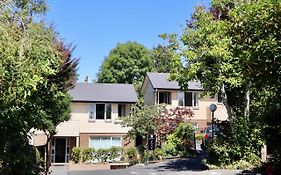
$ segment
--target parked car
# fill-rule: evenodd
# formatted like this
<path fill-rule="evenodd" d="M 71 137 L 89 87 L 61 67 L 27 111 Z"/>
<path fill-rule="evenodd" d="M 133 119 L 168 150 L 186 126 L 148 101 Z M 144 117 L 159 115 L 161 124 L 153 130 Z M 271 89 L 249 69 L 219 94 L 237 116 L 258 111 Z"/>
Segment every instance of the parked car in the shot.
<path fill-rule="evenodd" d="M 203 148 L 207 147 L 206 146 L 212 138 L 212 132 L 213 134 L 212 125 L 210 125 L 206 127 L 202 132 L 202 143 L 201 147 Z M 214 138 L 217 137 L 217 136 L 220 132 L 218 127 L 215 125 L 213 126 L 214 130 Z"/>

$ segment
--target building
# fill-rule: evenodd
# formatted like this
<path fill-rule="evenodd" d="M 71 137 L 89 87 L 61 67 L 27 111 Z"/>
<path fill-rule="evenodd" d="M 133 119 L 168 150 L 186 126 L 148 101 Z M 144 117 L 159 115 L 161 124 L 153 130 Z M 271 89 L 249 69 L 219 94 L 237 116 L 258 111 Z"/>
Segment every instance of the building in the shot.
<path fill-rule="evenodd" d="M 121 126 L 119 118 L 128 115 L 130 111 L 131 105 L 137 102 L 137 95 L 133 85 L 127 84 L 114 84 L 92 83 L 79 83 L 68 93 L 72 96 L 71 109 L 71 119 L 62 123 L 57 128 L 57 133 L 51 143 L 51 162 L 56 163 L 64 163 L 70 161 L 71 151 L 73 147 L 89 148 L 93 147 L 97 149 L 100 148 L 108 148 L 112 146 L 118 146 L 122 147 L 127 146 L 134 146 L 129 140 L 125 140 L 124 137 L 126 135 L 130 128 L 124 127 Z M 46 136 L 40 131 L 35 131 L 32 141 L 34 146 L 44 145 L 46 142 Z"/>
<path fill-rule="evenodd" d="M 202 129 L 211 123 L 211 112 L 208 106 L 213 103 L 217 105 L 217 109 L 215 112 L 215 118 L 221 120 L 227 120 L 227 114 L 226 109 L 221 100 L 218 96 L 212 98 L 207 96 L 203 97 L 201 96 L 204 91 L 202 85 L 199 81 L 194 81 L 188 82 L 188 91 L 183 91 L 181 90 L 177 81 L 169 81 L 169 73 L 148 73 L 143 83 L 142 88 L 142 92 L 144 95 L 144 103 L 147 105 L 154 105 L 163 103 L 173 107 L 182 106 L 188 106 L 194 111 L 194 116 L 191 121 L 195 127 Z"/>

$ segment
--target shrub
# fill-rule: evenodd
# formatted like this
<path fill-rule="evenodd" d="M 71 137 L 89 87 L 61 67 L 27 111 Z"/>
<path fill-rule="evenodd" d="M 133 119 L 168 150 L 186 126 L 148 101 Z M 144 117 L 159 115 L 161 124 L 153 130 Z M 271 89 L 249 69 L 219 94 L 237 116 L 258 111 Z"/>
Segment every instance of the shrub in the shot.
<path fill-rule="evenodd" d="M 163 152 L 163 154 L 165 157 L 169 157 L 176 156 L 179 154 L 178 145 L 180 145 L 181 142 L 179 138 L 175 137 L 175 134 L 171 134 L 167 137 L 167 141 L 163 144 L 161 148 Z"/>
<path fill-rule="evenodd" d="M 182 151 L 181 154 L 182 157 L 187 157 L 189 154 L 193 145 L 194 135 L 194 129 L 191 123 L 180 123 L 180 124 L 176 129 L 174 133 L 177 138 L 180 139 L 181 142 L 180 145 L 177 145 L 180 151 Z"/>
<path fill-rule="evenodd" d="M 156 148 L 155 153 L 156 160 L 162 160 L 163 158 L 164 153 L 162 149 L 160 148 Z"/>
<path fill-rule="evenodd" d="M 109 148 L 109 152 L 108 150 L 109 154 L 109 160 L 112 161 L 113 161 L 121 155 L 121 148 L 119 147 L 113 147 Z"/>
<path fill-rule="evenodd" d="M 246 166 L 259 164 L 260 160 L 259 153 L 260 155 L 260 148 L 262 144 L 261 135 L 260 131 L 249 118 L 245 117 L 238 117 L 233 120 L 231 127 L 229 123 L 219 123 L 217 124 L 220 129 L 220 134 L 213 140 L 211 140 L 207 146 L 208 158 L 208 163 L 222 168 L 227 167 L 238 167 L 242 168 Z"/>
<path fill-rule="evenodd" d="M 132 147 L 128 148 L 126 152 L 127 156 L 127 158 L 130 160 L 138 158 L 137 157 L 137 151 L 135 147 Z"/>
<path fill-rule="evenodd" d="M 139 162 L 138 158 L 137 157 L 137 149 L 135 147 L 131 147 L 126 150 L 127 161 L 128 161 L 130 165 L 133 165 Z"/>
<path fill-rule="evenodd" d="M 80 160 L 80 158 L 81 148 L 77 147 L 73 147 L 71 154 L 71 159 L 74 163 L 78 163 Z"/>
<path fill-rule="evenodd" d="M 96 156 L 95 156 L 98 161 L 101 162 L 106 162 L 108 160 L 109 156 L 109 149 L 99 148 L 96 153 Z"/>
<path fill-rule="evenodd" d="M 95 153 L 95 149 L 93 148 L 85 148 L 87 149 L 83 149 L 81 152 L 81 156 L 82 162 L 84 162 L 88 161 L 93 160 L 94 156 L 92 155 Z"/>

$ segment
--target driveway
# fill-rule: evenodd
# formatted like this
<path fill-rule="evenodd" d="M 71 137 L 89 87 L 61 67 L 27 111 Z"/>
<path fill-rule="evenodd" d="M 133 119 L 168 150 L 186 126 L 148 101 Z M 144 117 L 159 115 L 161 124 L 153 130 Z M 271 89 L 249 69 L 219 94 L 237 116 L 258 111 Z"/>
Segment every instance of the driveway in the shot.
<path fill-rule="evenodd" d="M 167 160 L 162 162 L 156 163 L 151 163 L 147 165 L 142 164 L 129 167 L 130 168 L 115 170 L 81 170 L 77 171 L 73 170 L 69 171 L 66 167 L 56 167 L 55 171 L 53 171 L 53 175 L 93 175 L 91 174 L 98 175 L 200 175 L 243 175 L 251 175 L 248 173 L 244 174 L 241 170 L 208 170 L 207 167 L 202 164 L 202 160 L 205 156 L 204 154 L 200 154 L 194 158 L 177 159 Z"/>

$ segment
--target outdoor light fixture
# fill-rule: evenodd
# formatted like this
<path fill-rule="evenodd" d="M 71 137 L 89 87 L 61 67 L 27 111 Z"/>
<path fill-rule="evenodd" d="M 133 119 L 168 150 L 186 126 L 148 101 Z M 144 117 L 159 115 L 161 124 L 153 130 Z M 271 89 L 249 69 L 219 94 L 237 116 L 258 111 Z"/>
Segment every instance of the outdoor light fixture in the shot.
<path fill-rule="evenodd" d="M 217 108 L 216 104 L 211 104 L 209 107 L 209 108 L 212 113 L 212 140 L 214 137 L 214 112 L 215 112 Z"/>

